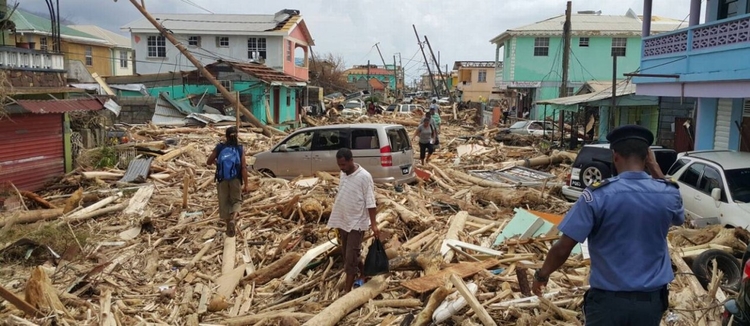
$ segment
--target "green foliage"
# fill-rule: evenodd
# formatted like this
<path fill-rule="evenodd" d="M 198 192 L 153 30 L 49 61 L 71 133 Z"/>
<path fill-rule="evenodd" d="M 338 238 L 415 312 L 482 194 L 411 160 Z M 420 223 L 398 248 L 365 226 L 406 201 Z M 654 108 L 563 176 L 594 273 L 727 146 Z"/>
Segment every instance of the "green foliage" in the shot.
<path fill-rule="evenodd" d="M 105 146 L 100 147 L 93 153 L 92 153 L 95 158 L 94 168 L 98 169 L 114 167 L 118 162 L 119 158 L 118 153 L 114 147 L 105 145 Z"/>
<path fill-rule="evenodd" d="M 378 96 L 374 95 L 373 96 L 367 97 L 364 101 L 365 103 L 372 102 L 375 104 L 377 104 L 381 102 L 381 100 Z"/>

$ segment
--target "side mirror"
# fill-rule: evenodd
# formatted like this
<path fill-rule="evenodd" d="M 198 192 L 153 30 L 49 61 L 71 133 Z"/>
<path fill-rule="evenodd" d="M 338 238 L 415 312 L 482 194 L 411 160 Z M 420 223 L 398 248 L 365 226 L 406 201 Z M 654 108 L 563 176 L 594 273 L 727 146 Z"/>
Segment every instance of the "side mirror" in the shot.
<path fill-rule="evenodd" d="M 288 151 L 287 146 L 286 144 L 283 144 L 279 146 L 278 151 L 281 152 L 286 152 Z"/>
<path fill-rule="evenodd" d="M 721 189 L 719 188 L 713 188 L 711 192 L 711 197 L 716 201 L 720 201 L 721 199 Z"/>

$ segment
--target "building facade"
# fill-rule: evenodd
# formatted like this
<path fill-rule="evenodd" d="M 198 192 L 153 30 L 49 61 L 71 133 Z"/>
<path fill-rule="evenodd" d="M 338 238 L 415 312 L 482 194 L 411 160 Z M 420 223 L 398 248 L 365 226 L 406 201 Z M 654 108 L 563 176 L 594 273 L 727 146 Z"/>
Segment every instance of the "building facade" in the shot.
<path fill-rule="evenodd" d="M 750 151 L 750 60 L 745 59 L 750 55 L 750 4 L 747 0 L 719 0 L 706 2 L 705 24 L 700 24 L 701 0 L 690 0 L 690 19 L 688 27 L 659 35 L 644 37 L 641 65 L 643 74 L 635 79 L 637 94 L 696 98 L 694 150 L 725 150 Z M 644 14 L 650 16 L 652 0 L 644 0 Z M 643 35 L 648 35 L 654 25 L 643 23 Z"/>
<path fill-rule="evenodd" d="M 71 25 L 70 28 L 95 36 L 108 42 L 112 45 L 109 55 L 110 61 L 111 71 L 107 73 L 99 72 L 100 75 L 113 76 L 126 76 L 134 74 L 134 53 L 129 38 L 94 25 Z"/>
<path fill-rule="evenodd" d="M 309 48 L 314 42 L 298 10 L 283 10 L 273 15 L 207 14 L 154 14 L 155 18 L 161 22 L 193 55 L 205 65 L 213 63 L 218 59 L 246 63 L 252 62 L 259 63 L 303 80 L 308 81 Z M 137 63 L 135 72 L 139 74 L 151 74 L 172 71 L 190 71 L 196 68 L 148 21 L 144 18 L 123 26 L 122 29 L 130 33 Z"/>
<path fill-rule="evenodd" d="M 497 83 L 497 90 L 516 89 L 520 94 L 525 94 L 518 105 L 525 109 L 532 108 L 532 104 L 536 101 L 559 98 L 562 83 L 563 25 L 566 17 L 562 15 L 529 25 L 506 31 L 489 41 L 496 45 L 496 63 L 503 62 L 502 80 Z M 640 63 L 642 18 L 630 10 L 625 16 L 603 15 L 599 12 L 581 12 L 571 15 L 571 42 L 567 89 L 564 96 L 573 95 L 588 80 L 611 80 L 613 76 L 613 54 L 617 54 L 617 79 L 624 79 L 623 74 L 636 71 Z M 681 21 L 663 18 L 658 18 L 654 25 L 653 33 L 671 31 L 679 27 Z M 532 109 L 532 116 L 542 119 L 540 109 Z"/>
<path fill-rule="evenodd" d="M 389 69 L 370 64 L 369 70 L 367 65 L 359 65 L 346 70 L 344 73 L 349 83 L 356 83 L 360 80 L 376 79 L 382 83 L 390 90 L 395 90 L 398 83 L 398 77 L 397 79 L 398 70 L 394 71 L 393 66 Z"/>
<path fill-rule="evenodd" d="M 497 63 L 493 61 L 456 61 L 452 69 L 457 72 L 457 83 L 455 86 L 461 95 L 461 101 L 488 101 L 495 85 L 496 66 L 502 68 L 502 62 Z"/>
<path fill-rule="evenodd" d="M 9 34 L 9 43 L 21 48 L 37 50 L 44 52 L 57 52 L 62 53 L 66 61 L 80 61 L 89 73 L 97 73 L 101 75 L 109 75 L 112 70 L 111 57 L 111 50 L 115 45 L 105 40 L 63 25 L 60 26 L 61 43 L 59 51 L 55 46 L 51 31 L 51 21 L 47 18 L 35 15 L 17 8 L 11 16 L 11 20 L 15 25 L 15 31 Z"/>

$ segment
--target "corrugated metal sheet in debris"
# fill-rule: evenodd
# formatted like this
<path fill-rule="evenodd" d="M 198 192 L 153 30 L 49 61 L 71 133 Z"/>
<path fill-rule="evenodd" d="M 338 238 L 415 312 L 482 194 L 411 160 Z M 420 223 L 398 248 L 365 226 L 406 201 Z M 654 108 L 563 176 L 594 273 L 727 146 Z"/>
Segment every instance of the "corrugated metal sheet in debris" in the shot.
<path fill-rule="evenodd" d="M 141 183 L 145 182 L 148 178 L 151 162 L 153 161 L 153 157 L 146 158 L 136 159 L 130 162 L 126 172 L 120 182 L 125 182 L 129 183 L 132 182 Z"/>
<path fill-rule="evenodd" d="M 26 114 L 24 115 L 16 115 L 0 120 L 0 183 L 11 181 L 18 189 L 33 191 L 41 189 L 43 185 L 64 173 L 64 151 L 62 121 L 62 114 L 50 114 L 44 115 Z"/>

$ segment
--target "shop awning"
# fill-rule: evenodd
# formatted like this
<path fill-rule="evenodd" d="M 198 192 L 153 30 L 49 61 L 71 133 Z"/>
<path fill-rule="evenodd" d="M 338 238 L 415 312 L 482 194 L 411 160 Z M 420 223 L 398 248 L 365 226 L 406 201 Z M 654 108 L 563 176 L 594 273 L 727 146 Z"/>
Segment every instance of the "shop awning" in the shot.
<path fill-rule="evenodd" d="M 608 99 L 612 97 L 612 89 L 611 87 L 601 90 L 597 92 L 572 96 L 539 101 L 536 102 L 537 105 L 542 105 L 571 106 Z M 617 84 L 616 95 L 618 97 L 636 94 L 635 93 L 636 88 L 634 83 L 628 82 Z"/>

